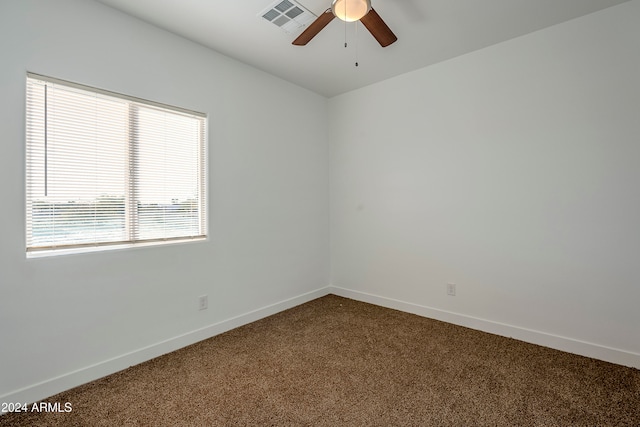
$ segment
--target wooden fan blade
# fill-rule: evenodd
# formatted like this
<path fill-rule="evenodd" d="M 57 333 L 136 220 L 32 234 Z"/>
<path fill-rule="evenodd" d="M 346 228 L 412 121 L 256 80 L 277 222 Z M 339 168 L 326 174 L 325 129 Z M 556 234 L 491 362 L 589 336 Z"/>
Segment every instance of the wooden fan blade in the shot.
<path fill-rule="evenodd" d="M 369 31 L 382 47 L 385 47 L 397 41 L 397 37 L 395 35 L 378 14 L 373 8 L 359 20 Z"/>
<path fill-rule="evenodd" d="M 294 45 L 301 46 L 305 45 L 312 39 L 330 22 L 336 17 L 331 10 L 332 9 L 328 9 L 322 14 L 301 33 L 292 43 Z"/>

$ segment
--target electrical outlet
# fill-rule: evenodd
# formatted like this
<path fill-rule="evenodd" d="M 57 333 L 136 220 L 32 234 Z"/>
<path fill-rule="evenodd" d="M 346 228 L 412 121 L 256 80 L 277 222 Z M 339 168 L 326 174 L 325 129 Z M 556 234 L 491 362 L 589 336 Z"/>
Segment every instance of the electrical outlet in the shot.
<path fill-rule="evenodd" d="M 455 296 L 456 294 L 456 284 L 452 283 L 447 283 L 447 295 L 451 296 Z"/>
<path fill-rule="evenodd" d="M 198 297 L 198 309 L 200 310 L 204 310 L 208 308 L 208 297 L 207 295 L 203 295 L 203 296 Z"/>

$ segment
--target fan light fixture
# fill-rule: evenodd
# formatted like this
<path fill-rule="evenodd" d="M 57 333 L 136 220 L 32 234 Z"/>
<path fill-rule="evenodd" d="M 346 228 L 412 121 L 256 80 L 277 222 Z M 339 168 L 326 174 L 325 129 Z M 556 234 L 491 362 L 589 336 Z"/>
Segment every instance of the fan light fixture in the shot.
<path fill-rule="evenodd" d="M 371 8 L 371 4 L 370 0 L 333 0 L 331 8 L 335 16 L 344 21 L 349 22 L 357 21 L 367 14 Z"/>

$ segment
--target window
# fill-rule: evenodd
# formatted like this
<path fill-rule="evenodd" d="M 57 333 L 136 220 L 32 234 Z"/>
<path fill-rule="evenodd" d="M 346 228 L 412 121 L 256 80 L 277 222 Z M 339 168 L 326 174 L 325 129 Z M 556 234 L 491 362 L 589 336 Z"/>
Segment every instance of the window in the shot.
<path fill-rule="evenodd" d="M 34 74 L 27 75 L 26 115 L 26 239 L 27 253 L 65 249 L 93 248 L 108 245 L 133 245 L 206 238 L 206 116 L 202 114 L 138 99 Z"/>

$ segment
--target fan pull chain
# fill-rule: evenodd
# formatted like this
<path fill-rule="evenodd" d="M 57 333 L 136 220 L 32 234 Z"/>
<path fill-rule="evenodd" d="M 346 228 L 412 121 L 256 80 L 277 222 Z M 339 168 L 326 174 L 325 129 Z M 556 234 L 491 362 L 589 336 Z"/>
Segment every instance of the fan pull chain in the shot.
<path fill-rule="evenodd" d="M 356 21 L 355 24 L 355 55 L 356 59 L 355 63 L 355 67 L 358 67 L 358 24 L 359 21 Z"/>
<path fill-rule="evenodd" d="M 345 18 L 344 23 L 344 38 L 345 42 L 344 43 L 344 47 L 347 48 L 347 23 Z M 344 15 L 346 18 L 347 14 L 347 1 L 345 1 L 344 4 Z"/>

